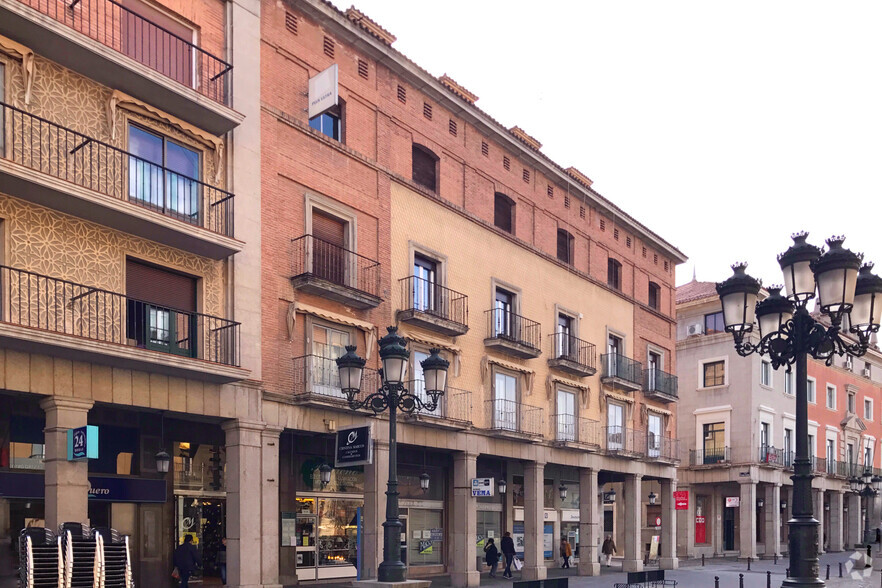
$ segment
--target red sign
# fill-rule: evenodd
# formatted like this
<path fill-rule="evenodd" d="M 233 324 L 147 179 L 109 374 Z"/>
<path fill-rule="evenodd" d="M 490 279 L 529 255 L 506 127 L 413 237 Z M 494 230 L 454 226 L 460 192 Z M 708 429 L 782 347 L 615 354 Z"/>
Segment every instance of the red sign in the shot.
<path fill-rule="evenodd" d="M 695 544 L 702 544 L 706 542 L 706 531 L 705 516 L 695 516 Z"/>
<path fill-rule="evenodd" d="M 657 516 L 656 517 L 655 522 L 655 526 L 658 527 L 659 527 L 663 524 L 662 523 L 661 517 Z"/>
<path fill-rule="evenodd" d="M 689 490 L 673 491 L 673 495 L 675 503 L 675 510 L 688 510 L 689 498 Z"/>

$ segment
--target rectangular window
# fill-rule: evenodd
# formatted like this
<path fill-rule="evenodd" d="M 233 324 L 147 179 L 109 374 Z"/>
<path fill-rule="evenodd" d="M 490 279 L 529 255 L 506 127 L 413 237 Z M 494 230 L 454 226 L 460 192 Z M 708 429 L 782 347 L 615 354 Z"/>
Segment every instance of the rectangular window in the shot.
<path fill-rule="evenodd" d="M 826 407 L 835 410 L 836 408 L 836 390 L 835 386 L 828 384 L 826 388 Z"/>
<path fill-rule="evenodd" d="M 529 183 L 530 181 L 530 172 L 528 169 L 524 168 L 522 171 L 522 178 L 525 183 Z"/>
<path fill-rule="evenodd" d="M 416 253 L 414 256 L 412 304 L 414 309 L 425 312 L 436 310 L 436 293 L 437 285 L 436 281 L 437 273 L 437 262 L 424 256 Z"/>
<path fill-rule="evenodd" d="M 347 267 L 346 236 L 348 229 L 348 223 L 344 220 L 323 212 L 317 209 L 313 209 L 311 218 L 312 224 L 312 245 L 311 272 L 318 277 L 340 285 L 347 285 L 352 276 Z"/>
<path fill-rule="evenodd" d="M 578 359 L 578 354 L 576 346 L 573 340 L 573 317 L 559 312 L 558 317 L 555 337 L 556 341 L 555 357 L 562 357 L 567 358 Z"/>
<path fill-rule="evenodd" d="M 812 403 L 816 403 L 816 381 L 812 378 L 807 378 L 807 398 L 808 402 Z"/>
<path fill-rule="evenodd" d="M 565 208 L 569 209 L 571 205 L 570 198 L 570 196 L 569 195 L 565 195 L 564 198 L 564 204 Z"/>
<path fill-rule="evenodd" d="M 557 392 L 557 440 L 562 441 L 576 441 L 576 409 L 575 394 L 568 391 L 559 389 Z"/>
<path fill-rule="evenodd" d="M 785 393 L 789 395 L 795 394 L 793 385 L 794 383 L 794 376 L 792 372 L 785 372 L 784 377 Z"/>
<path fill-rule="evenodd" d="M 547 185 L 547 196 L 550 198 L 554 198 L 554 188 L 551 184 Z"/>
<path fill-rule="evenodd" d="M 501 372 L 496 372 L 494 380 L 494 428 L 509 430 L 517 430 L 518 419 L 517 400 L 517 377 Z"/>
<path fill-rule="evenodd" d="M 424 117 L 428 120 L 432 120 L 433 113 L 433 109 L 431 104 L 424 102 L 423 111 Z"/>
<path fill-rule="evenodd" d="M 706 314 L 704 318 L 705 330 L 705 334 L 721 333 L 725 332 L 725 328 L 722 311 L 714 313 Z"/>
<path fill-rule="evenodd" d="M 659 309 L 660 305 L 661 290 L 659 285 L 650 281 L 648 291 L 648 304 L 652 309 L 657 310 Z"/>
<path fill-rule="evenodd" d="M 772 366 L 770 362 L 763 360 L 761 363 L 761 383 L 763 386 L 772 387 Z"/>
<path fill-rule="evenodd" d="M 647 440 L 647 452 L 649 458 L 656 458 L 660 456 L 661 452 L 662 420 L 660 415 L 649 413 L 648 417 Z"/>
<path fill-rule="evenodd" d="M 846 456 L 846 463 L 853 465 L 855 464 L 854 443 L 847 443 Z"/>
<path fill-rule="evenodd" d="M 452 119 L 449 119 L 449 134 L 455 137 L 457 136 L 458 132 L 458 126 L 456 121 Z"/>
<path fill-rule="evenodd" d="M 406 92 L 406 88 L 398 84 L 397 89 L 397 100 L 403 104 L 406 104 L 407 96 Z"/>
<path fill-rule="evenodd" d="M 721 360 L 719 361 L 705 363 L 703 366 L 703 387 L 709 387 L 725 385 L 725 361 Z"/>
<path fill-rule="evenodd" d="M 864 401 L 864 420 L 872 420 L 873 408 L 873 404 L 871 399 L 865 398 Z"/>
<path fill-rule="evenodd" d="M 325 55 L 333 59 L 335 55 L 335 44 L 334 40 L 326 36 L 325 36 L 323 40 L 323 50 Z"/>
<path fill-rule="evenodd" d="M 358 58 L 358 65 L 357 67 L 359 76 L 364 79 L 368 79 L 369 75 L 369 67 L 367 62 Z"/>
<path fill-rule="evenodd" d="M 345 398 L 340 383 L 335 361 L 345 353 L 345 346 L 350 344 L 350 333 L 342 327 L 318 324 L 314 324 L 312 330 L 312 355 L 310 360 L 308 377 L 312 387 L 311 392 L 315 394 L 341 399 Z"/>
<path fill-rule="evenodd" d="M 584 206 L 580 206 L 579 215 L 580 213 L 580 218 L 585 219 L 586 217 L 586 211 Z"/>
<path fill-rule="evenodd" d="M 815 445 L 815 436 L 810 434 L 808 437 L 808 454 L 810 458 L 814 458 L 816 454 Z"/>
<path fill-rule="evenodd" d="M 194 72 L 198 58 L 196 49 L 193 45 L 195 31 L 178 20 L 140 0 L 125 0 L 121 3 L 127 10 L 121 13 L 120 32 L 122 52 L 136 61 L 188 87 L 194 87 Z M 296 35 L 296 20 L 294 30 Z"/>
<path fill-rule="evenodd" d="M 827 439 L 826 454 L 826 458 L 828 462 L 828 473 L 833 473 L 834 470 L 831 468 L 832 462 L 836 460 L 835 444 L 835 440 L 831 439 Z"/>
<path fill-rule="evenodd" d="M 137 203 L 194 224 L 199 224 L 201 207 L 202 193 L 200 179 L 200 153 L 162 136 L 133 125 L 129 125 L 128 146 L 130 154 L 128 168 L 129 198 Z"/>
<path fill-rule="evenodd" d="M 622 267 L 621 263 L 612 258 L 608 258 L 608 286 L 615 289 L 620 290 L 622 281 L 621 269 Z"/>
<path fill-rule="evenodd" d="M 489 156 L 489 146 L 487 142 L 483 141 L 482 140 L 481 149 L 482 155 L 486 157 Z"/>
<path fill-rule="evenodd" d="M 286 11 L 285 16 L 285 25 L 287 30 L 296 36 L 298 33 L 298 20 L 296 16 Z"/>
<path fill-rule="evenodd" d="M 785 428 L 784 433 L 784 445 L 783 449 L 784 455 L 784 463 L 785 467 L 791 466 L 793 462 L 792 445 L 792 439 L 793 437 L 791 429 Z"/>
<path fill-rule="evenodd" d="M 762 451 L 764 455 L 770 445 L 770 423 L 766 422 L 761 422 L 761 435 L 760 439 Z"/>
<path fill-rule="evenodd" d="M 847 412 L 854 414 L 856 413 L 855 404 L 855 393 L 849 392 L 847 396 Z"/>
<path fill-rule="evenodd" d="M 508 156 L 504 156 L 503 159 L 503 166 L 506 171 L 510 171 L 511 166 L 510 159 Z"/>
<path fill-rule="evenodd" d="M 864 455 L 864 465 L 872 467 L 872 448 L 873 447 L 869 446 L 869 440 L 867 446 L 865 446 Z"/>
<path fill-rule="evenodd" d="M 573 262 L 574 237 L 567 231 L 563 229 L 558 229 L 557 234 L 557 258 L 561 261 L 568 264 L 572 264 Z"/>
<path fill-rule="evenodd" d="M 423 402 L 426 403 L 430 401 L 425 389 L 425 380 L 421 363 L 430 356 L 426 351 L 414 350 L 412 357 L 413 390 L 410 391 Z M 438 417 L 441 417 L 441 405 L 440 402 L 434 411 L 422 410 L 419 413 Z"/>
<path fill-rule="evenodd" d="M 309 126 L 313 129 L 325 135 L 334 140 L 341 141 L 341 110 L 339 105 L 326 112 L 318 115 L 309 120 Z"/>
<path fill-rule="evenodd" d="M 126 315 L 127 337 L 132 345 L 179 355 L 194 357 L 197 349 L 196 280 L 191 277 L 131 260 L 126 260 L 126 280 L 127 306 Z"/>
<path fill-rule="evenodd" d="M 725 423 L 720 422 L 716 423 L 703 424 L 703 455 L 705 464 L 717 463 L 725 459 Z"/>
<path fill-rule="evenodd" d="M 608 416 L 607 423 L 607 449 L 611 451 L 621 450 L 623 448 L 625 432 L 624 431 L 624 406 L 609 401 L 607 405 L 607 412 Z"/>
<path fill-rule="evenodd" d="M 515 296 L 513 293 L 498 287 L 495 293 L 493 320 L 494 328 L 494 336 L 499 337 L 504 337 L 517 338 L 517 322 L 513 319 Z"/>

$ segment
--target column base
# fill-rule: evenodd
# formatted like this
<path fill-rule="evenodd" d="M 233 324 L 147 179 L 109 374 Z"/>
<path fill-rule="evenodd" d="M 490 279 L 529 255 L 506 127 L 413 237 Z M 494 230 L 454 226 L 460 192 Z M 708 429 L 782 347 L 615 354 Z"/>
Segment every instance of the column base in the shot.
<path fill-rule="evenodd" d="M 667 558 L 664 557 L 659 559 L 659 565 L 660 569 L 667 570 L 671 570 L 678 569 L 679 565 L 679 560 L 677 557 L 673 557 Z"/>
<path fill-rule="evenodd" d="M 584 576 L 596 576 L 600 575 L 601 566 L 599 562 L 590 562 L 586 561 L 584 563 L 580 561 L 578 567 L 578 574 Z"/>
<path fill-rule="evenodd" d="M 544 565 L 539 567 L 530 567 L 524 566 L 521 571 L 523 580 L 542 580 L 546 579 L 547 575 L 547 569 Z"/>
<path fill-rule="evenodd" d="M 622 565 L 623 572 L 638 572 L 643 571 L 643 564 L 642 560 L 634 560 L 624 559 Z"/>
<path fill-rule="evenodd" d="M 466 572 L 451 572 L 451 583 L 454 588 L 466 588 L 480 585 L 480 573 L 476 571 L 470 571 Z"/>

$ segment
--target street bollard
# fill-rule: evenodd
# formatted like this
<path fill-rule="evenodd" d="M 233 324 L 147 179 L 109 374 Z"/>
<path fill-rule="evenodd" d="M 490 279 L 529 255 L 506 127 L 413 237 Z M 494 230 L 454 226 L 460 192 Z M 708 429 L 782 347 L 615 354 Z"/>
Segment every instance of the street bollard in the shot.
<path fill-rule="evenodd" d="M 705 565 L 705 555 L 706 554 L 702 553 L 701 558 L 701 566 L 704 567 Z"/>
<path fill-rule="evenodd" d="M 748 557 L 747 560 L 747 570 L 750 571 L 751 571 L 751 557 Z"/>
<path fill-rule="evenodd" d="M 842 578 L 843 576 L 843 563 L 841 562 L 839 562 L 839 577 Z"/>
<path fill-rule="evenodd" d="M 829 580 L 830 576 L 830 564 L 827 564 L 826 567 L 826 575 L 825 579 L 828 580 Z"/>
<path fill-rule="evenodd" d="M 739 588 L 744 588 L 744 575 L 745 574 L 741 573 L 739 575 Z"/>
<path fill-rule="evenodd" d="M 767 571 L 767 588 L 771 588 L 771 571 Z"/>
<path fill-rule="evenodd" d="M 719 588 L 719 578 L 720 577 L 716 576 L 714 578 L 715 585 L 714 583 L 715 588 Z"/>
<path fill-rule="evenodd" d="M 778 556 L 776 552 L 774 555 L 774 564 L 777 565 L 778 561 Z"/>
<path fill-rule="evenodd" d="M 788 567 L 786 570 L 786 577 L 789 578 L 790 576 L 790 570 Z"/>

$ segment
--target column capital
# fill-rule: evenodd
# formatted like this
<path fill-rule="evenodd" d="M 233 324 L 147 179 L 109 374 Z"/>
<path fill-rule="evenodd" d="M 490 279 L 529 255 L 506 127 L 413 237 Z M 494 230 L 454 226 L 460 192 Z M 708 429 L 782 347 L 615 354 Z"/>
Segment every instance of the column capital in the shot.
<path fill-rule="evenodd" d="M 756 485 L 758 484 L 758 480 L 756 480 L 752 478 L 740 478 L 738 481 L 739 485 L 751 484 Z"/>
<path fill-rule="evenodd" d="M 280 427 L 267 425 L 261 432 L 262 437 L 276 439 L 280 438 L 281 433 L 284 431 L 284 427 Z"/>
<path fill-rule="evenodd" d="M 87 412 L 94 406 L 94 401 L 70 397 L 54 395 L 47 397 L 40 401 L 40 407 L 45 411 L 63 409 Z"/>
<path fill-rule="evenodd" d="M 453 454 L 454 460 L 475 460 L 478 458 L 479 454 L 475 452 L 465 451 L 458 451 Z"/>
<path fill-rule="evenodd" d="M 267 428 L 266 423 L 261 421 L 237 418 L 224 421 L 221 425 L 222 429 L 227 432 L 232 431 L 241 431 L 262 432 Z"/>

